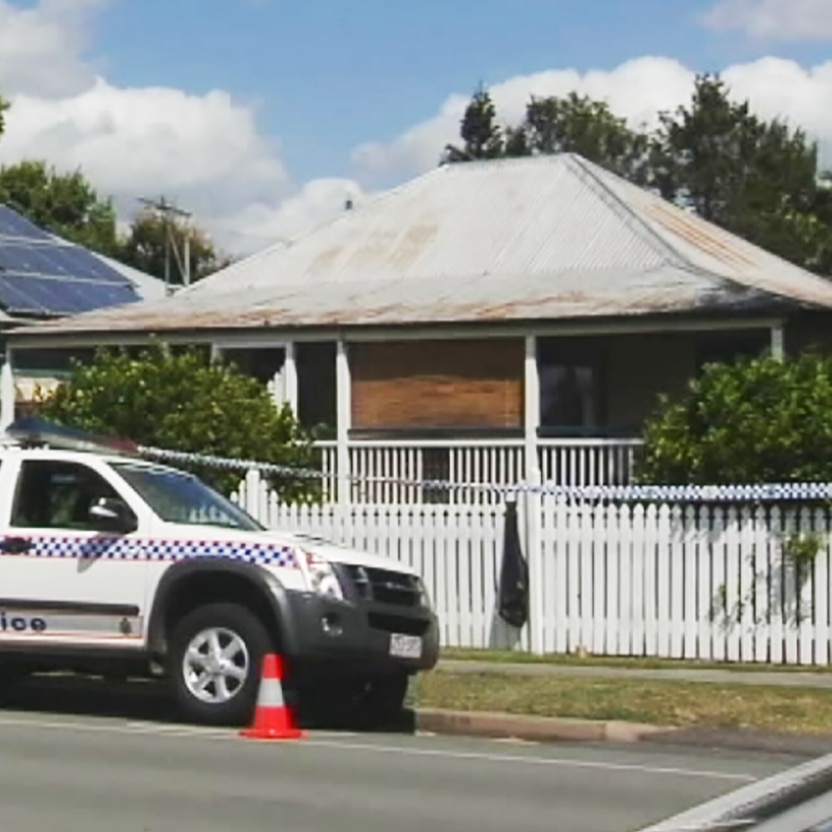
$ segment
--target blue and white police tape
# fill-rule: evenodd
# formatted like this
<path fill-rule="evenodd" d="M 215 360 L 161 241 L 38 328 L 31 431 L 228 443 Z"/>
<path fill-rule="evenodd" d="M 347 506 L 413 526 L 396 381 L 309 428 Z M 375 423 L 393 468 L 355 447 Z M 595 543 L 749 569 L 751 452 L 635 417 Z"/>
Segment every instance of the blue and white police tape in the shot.
<path fill-rule="evenodd" d="M 832 483 L 783 483 L 740 485 L 599 485 L 567 485 L 548 483 L 537 485 L 522 483 L 510 485 L 482 483 L 451 482 L 443 480 L 415 480 L 391 477 L 373 477 L 350 475 L 342 478 L 351 483 L 429 490 L 458 491 L 501 495 L 508 499 L 523 494 L 532 494 L 568 501 L 595 502 L 691 502 L 695 503 L 734 502 L 754 503 L 759 502 L 806 502 L 832 500 Z M 149 447 L 140 447 L 139 453 L 149 458 L 187 465 L 200 465 L 230 470 L 248 471 L 253 470 L 261 474 L 303 479 L 336 480 L 337 475 L 316 470 L 247 460 L 173 451 Z"/>

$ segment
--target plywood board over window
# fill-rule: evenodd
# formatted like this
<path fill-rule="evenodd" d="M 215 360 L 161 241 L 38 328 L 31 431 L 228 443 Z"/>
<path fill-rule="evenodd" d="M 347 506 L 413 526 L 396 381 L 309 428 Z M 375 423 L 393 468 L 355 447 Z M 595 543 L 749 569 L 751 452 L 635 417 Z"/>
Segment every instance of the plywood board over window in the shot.
<path fill-rule="evenodd" d="M 375 342 L 349 345 L 352 381 L 352 427 L 358 430 L 502 429 L 522 426 L 524 345 L 521 339 L 481 339 L 473 340 Z"/>

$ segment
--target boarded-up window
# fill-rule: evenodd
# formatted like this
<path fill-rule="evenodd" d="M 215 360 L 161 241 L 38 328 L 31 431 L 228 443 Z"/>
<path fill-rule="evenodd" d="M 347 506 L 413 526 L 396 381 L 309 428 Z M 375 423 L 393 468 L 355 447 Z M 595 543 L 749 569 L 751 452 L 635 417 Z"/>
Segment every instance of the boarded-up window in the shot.
<path fill-rule="evenodd" d="M 516 428 L 522 425 L 523 401 L 523 342 L 516 339 L 386 342 L 354 344 L 349 347 L 352 382 L 352 423 L 354 429 L 385 429 Z"/>

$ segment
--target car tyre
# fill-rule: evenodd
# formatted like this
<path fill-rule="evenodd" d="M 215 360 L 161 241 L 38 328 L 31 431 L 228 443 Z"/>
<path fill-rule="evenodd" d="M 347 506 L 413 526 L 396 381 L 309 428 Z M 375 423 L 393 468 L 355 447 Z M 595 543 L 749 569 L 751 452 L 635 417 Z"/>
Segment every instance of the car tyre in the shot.
<path fill-rule="evenodd" d="M 173 628 L 168 663 L 168 675 L 178 707 L 187 720 L 202 724 L 233 726 L 243 726 L 250 719 L 256 702 L 264 656 L 273 649 L 272 639 L 262 621 L 243 606 L 229 603 L 214 603 L 199 607 L 182 617 Z"/>

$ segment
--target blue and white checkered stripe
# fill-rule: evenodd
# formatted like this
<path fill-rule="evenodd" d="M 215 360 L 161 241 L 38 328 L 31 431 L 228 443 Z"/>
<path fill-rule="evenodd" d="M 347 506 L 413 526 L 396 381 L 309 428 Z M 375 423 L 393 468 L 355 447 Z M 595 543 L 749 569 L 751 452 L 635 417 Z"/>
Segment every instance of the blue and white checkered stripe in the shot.
<path fill-rule="evenodd" d="M 133 561 L 163 561 L 170 562 L 204 558 L 221 558 L 258 565 L 285 568 L 298 568 L 298 563 L 294 550 L 290 547 L 271 544 L 232 542 L 166 540 L 162 539 L 148 540 L 124 538 L 87 538 L 64 536 L 32 536 L 33 547 L 27 555 L 36 557 L 66 559 L 89 559 Z"/>
<path fill-rule="evenodd" d="M 832 500 L 832 483 L 798 483 L 743 485 L 692 485 L 670 486 L 639 485 L 631 486 L 572 486 L 547 483 L 540 485 L 521 484 L 503 485 L 476 483 L 454 483 L 441 480 L 414 480 L 385 477 L 366 477 L 353 475 L 346 478 L 350 482 L 417 488 L 429 490 L 500 494 L 509 499 L 525 494 L 534 494 L 575 501 L 656 502 L 774 502 Z M 141 454 L 149 458 L 187 465 L 197 464 L 228 470 L 255 470 L 261 473 L 304 479 L 321 479 L 333 477 L 320 471 L 239 459 L 217 457 L 145 447 L 140 447 Z"/>

